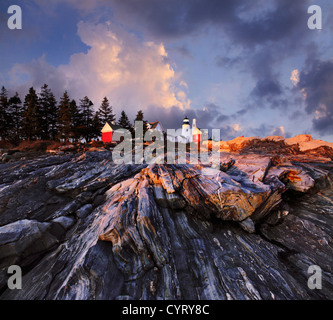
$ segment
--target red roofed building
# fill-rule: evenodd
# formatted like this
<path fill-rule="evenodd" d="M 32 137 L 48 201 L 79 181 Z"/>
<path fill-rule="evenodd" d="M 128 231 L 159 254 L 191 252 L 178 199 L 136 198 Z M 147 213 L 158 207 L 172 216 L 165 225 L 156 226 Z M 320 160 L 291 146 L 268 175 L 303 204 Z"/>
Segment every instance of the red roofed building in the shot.
<path fill-rule="evenodd" d="M 192 130 L 192 136 L 193 142 L 198 143 L 200 143 L 202 140 L 202 132 L 197 128 L 196 128 Z"/>
<path fill-rule="evenodd" d="M 102 139 L 103 143 L 113 143 L 113 132 L 116 130 L 121 128 L 120 126 L 116 125 L 109 125 L 107 122 L 101 131 L 102 133 Z"/>
<path fill-rule="evenodd" d="M 202 140 L 202 132 L 197 127 L 196 123 L 196 119 L 193 119 L 192 128 L 192 141 L 196 143 L 200 143 Z"/>

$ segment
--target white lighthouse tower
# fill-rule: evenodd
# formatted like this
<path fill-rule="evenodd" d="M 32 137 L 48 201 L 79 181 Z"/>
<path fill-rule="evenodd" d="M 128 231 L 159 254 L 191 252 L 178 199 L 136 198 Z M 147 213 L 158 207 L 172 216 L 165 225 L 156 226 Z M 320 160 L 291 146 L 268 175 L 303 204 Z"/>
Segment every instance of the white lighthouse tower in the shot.
<path fill-rule="evenodd" d="M 186 140 L 186 142 L 191 142 L 192 140 L 192 132 L 189 119 L 187 118 L 189 117 L 185 117 L 183 121 L 182 130 L 182 135 Z"/>

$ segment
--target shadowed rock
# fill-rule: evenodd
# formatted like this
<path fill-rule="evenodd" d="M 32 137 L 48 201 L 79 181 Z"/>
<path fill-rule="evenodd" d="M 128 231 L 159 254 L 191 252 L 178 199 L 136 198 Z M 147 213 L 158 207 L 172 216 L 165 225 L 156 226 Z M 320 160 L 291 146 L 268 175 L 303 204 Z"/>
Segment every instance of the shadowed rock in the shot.
<path fill-rule="evenodd" d="M 286 154 L 271 152 L 273 143 L 284 149 L 282 140 L 267 142 L 267 152 L 256 152 L 248 146 L 248 153 L 222 153 L 217 166 L 180 164 L 170 165 L 114 165 L 110 152 L 103 150 L 77 154 L 51 156 L 0 164 L 0 299 L 124 299 L 229 299 L 333 299 L 332 263 L 333 165 L 331 160 L 313 152 L 309 156 L 288 146 Z M 10 291 L 6 286 L 8 266 L 14 263 L 23 266 L 23 290 Z M 307 285 L 308 267 L 314 264 L 320 266 L 323 272 L 323 290 L 310 290 Z"/>

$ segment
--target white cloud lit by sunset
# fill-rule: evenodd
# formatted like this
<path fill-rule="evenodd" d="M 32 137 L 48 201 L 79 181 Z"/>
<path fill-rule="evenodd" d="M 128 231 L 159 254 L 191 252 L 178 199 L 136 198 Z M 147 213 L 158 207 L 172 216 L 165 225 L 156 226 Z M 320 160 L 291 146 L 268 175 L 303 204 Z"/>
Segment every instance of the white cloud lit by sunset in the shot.
<path fill-rule="evenodd" d="M 33 62 L 34 66 L 24 65 L 16 65 L 11 74 L 16 78 L 26 74 L 29 78 L 28 83 L 37 87 L 42 83 L 37 83 L 40 78 L 40 74 L 48 73 L 42 80 L 49 84 L 57 93 L 67 89 L 73 98 L 81 98 L 82 91 L 94 102 L 98 104 L 104 96 L 107 96 L 114 105 L 120 108 L 139 109 L 154 105 L 166 108 L 174 106 L 184 109 L 190 107 L 190 102 L 183 89 L 185 83 L 173 68 L 162 43 L 146 42 L 141 42 L 137 36 L 111 24 L 95 24 L 80 22 L 78 26 L 78 34 L 81 39 L 89 48 L 87 53 L 78 53 L 71 56 L 69 64 L 61 65 L 50 73 L 45 71 L 51 69 L 43 57 Z M 61 82 L 56 79 L 61 79 Z"/>

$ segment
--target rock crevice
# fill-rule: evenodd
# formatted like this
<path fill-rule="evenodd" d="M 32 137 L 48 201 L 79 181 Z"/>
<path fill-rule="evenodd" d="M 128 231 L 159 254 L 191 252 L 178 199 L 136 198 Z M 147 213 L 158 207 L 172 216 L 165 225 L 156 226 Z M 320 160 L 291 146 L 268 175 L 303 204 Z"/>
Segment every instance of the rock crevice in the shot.
<path fill-rule="evenodd" d="M 219 165 L 115 165 L 109 151 L 42 157 L 25 161 L 0 164 L 0 299 L 230 299 L 333 299 L 332 267 L 333 163 L 320 154 L 317 162 L 315 153 L 311 152 L 311 160 L 296 152 L 280 155 L 251 151 L 246 153 L 222 153 Z M 10 264 L 20 264 L 24 269 L 23 289 L 18 291 L 6 289 L 7 269 Z M 319 292 L 307 288 L 308 267 L 314 264 L 320 266 L 323 272 L 323 289 Z"/>

